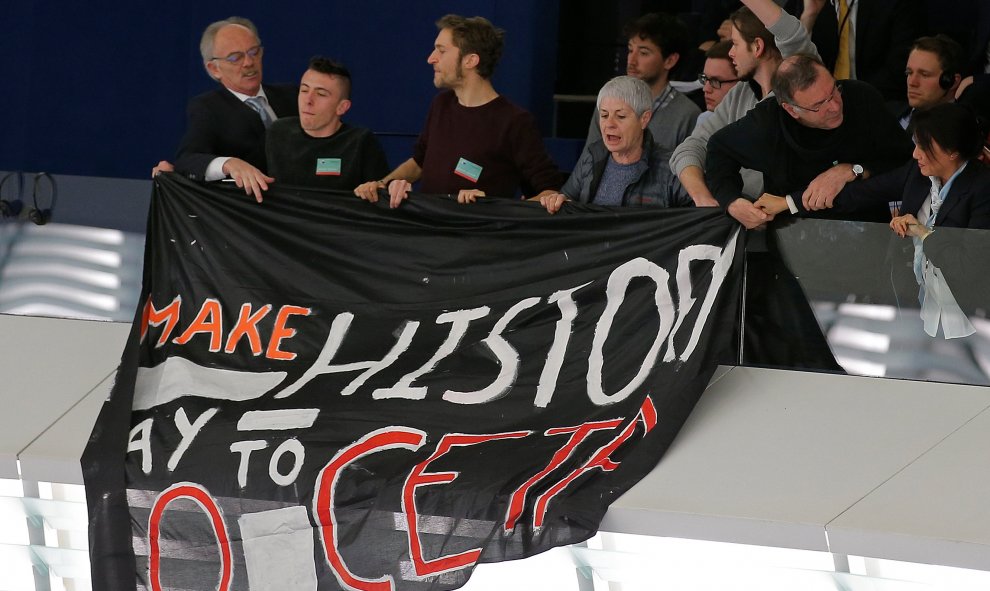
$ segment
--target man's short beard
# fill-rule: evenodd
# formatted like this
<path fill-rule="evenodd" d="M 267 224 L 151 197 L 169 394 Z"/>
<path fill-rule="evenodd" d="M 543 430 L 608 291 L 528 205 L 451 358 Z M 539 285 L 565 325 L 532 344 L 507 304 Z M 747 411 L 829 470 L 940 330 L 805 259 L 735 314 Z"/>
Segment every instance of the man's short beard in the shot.
<path fill-rule="evenodd" d="M 652 88 L 660 79 L 660 74 L 655 74 L 648 77 L 642 77 L 641 80 L 645 82 L 649 86 Z"/>
<path fill-rule="evenodd" d="M 459 85 L 464 79 L 463 66 L 458 62 L 455 72 L 454 80 L 450 82 L 446 82 L 442 80 L 438 82 L 440 83 L 434 85 L 439 89 L 451 89 Z"/>

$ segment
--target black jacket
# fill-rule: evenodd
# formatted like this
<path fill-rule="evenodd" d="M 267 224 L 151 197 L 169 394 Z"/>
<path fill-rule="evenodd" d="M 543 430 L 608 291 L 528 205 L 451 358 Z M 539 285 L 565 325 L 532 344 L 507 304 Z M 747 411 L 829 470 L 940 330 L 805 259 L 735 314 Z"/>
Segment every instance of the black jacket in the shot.
<path fill-rule="evenodd" d="M 870 83 L 880 91 L 886 100 L 903 100 L 906 92 L 904 69 L 913 41 L 924 33 L 924 18 L 921 0 L 855 0 L 857 7 L 855 35 L 855 55 L 856 79 Z M 834 5 L 827 3 L 815 22 L 812 32 L 812 38 L 827 68 L 833 71 L 838 51 L 839 25 Z"/>
<path fill-rule="evenodd" d="M 238 157 L 263 171 L 267 170 L 265 152 L 265 128 L 258 113 L 241 101 L 226 88 L 221 87 L 190 99 L 187 109 L 187 128 L 179 147 L 175 161 L 176 172 L 197 180 L 202 180 L 210 162 L 217 157 Z M 277 86 L 263 85 L 268 102 L 278 117 L 298 115 L 298 88 L 294 86 Z"/>
<path fill-rule="evenodd" d="M 922 175 L 916 162 L 912 159 L 898 169 L 865 180 L 848 183 L 835 199 L 832 211 L 839 212 L 854 211 L 877 204 L 884 205 L 892 201 L 902 201 L 900 213 L 916 215 L 930 193 L 931 181 L 927 176 Z M 946 227 L 980 229 L 990 229 L 990 169 L 977 161 L 971 161 L 953 182 L 945 199 L 936 216 L 935 227 Z M 799 200 L 795 200 L 796 207 L 803 208 Z"/>

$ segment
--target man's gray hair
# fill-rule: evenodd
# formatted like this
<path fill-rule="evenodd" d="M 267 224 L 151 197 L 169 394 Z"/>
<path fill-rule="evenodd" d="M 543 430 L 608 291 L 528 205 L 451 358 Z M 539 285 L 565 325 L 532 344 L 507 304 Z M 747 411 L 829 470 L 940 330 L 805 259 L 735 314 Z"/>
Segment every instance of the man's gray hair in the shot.
<path fill-rule="evenodd" d="M 621 100 L 630 106 L 638 117 L 652 108 L 653 100 L 649 85 L 641 79 L 629 76 L 619 76 L 610 80 L 601 88 L 597 98 L 596 107 L 600 109 L 604 98 L 613 98 Z"/>
<path fill-rule="evenodd" d="M 799 53 L 786 58 L 778 67 L 772 78 L 772 89 L 779 104 L 787 103 L 794 105 L 794 92 L 805 90 L 813 85 L 822 71 L 827 72 L 820 58 L 816 55 Z"/>
<path fill-rule="evenodd" d="M 249 19 L 242 17 L 232 16 L 212 23 L 204 30 L 200 43 L 200 50 L 203 61 L 204 67 L 215 57 L 213 54 L 216 35 L 223 27 L 230 25 L 238 25 L 248 29 L 253 35 L 260 46 L 260 38 L 256 27 Z M 224 56 L 215 56 L 218 57 L 226 57 Z"/>

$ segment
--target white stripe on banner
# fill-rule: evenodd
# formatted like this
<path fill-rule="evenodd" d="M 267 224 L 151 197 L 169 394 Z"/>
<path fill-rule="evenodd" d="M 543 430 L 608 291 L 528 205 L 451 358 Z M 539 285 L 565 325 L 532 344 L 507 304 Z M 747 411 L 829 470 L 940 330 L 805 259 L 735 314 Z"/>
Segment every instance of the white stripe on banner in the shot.
<path fill-rule="evenodd" d="M 317 586 L 313 530 L 305 507 L 296 506 L 264 512 L 244 514 L 237 520 L 242 537 L 245 562 L 247 570 L 250 591 L 316 590 Z"/>
<path fill-rule="evenodd" d="M 239 420 L 237 426 L 237 431 L 274 430 L 307 429 L 313 425 L 319 413 L 319 409 L 285 409 L 262 411 L 246 411 Z"/>
<path fill-rule="evenodd" d="M 184 396 L 195 396 L 204 398 L 242 402 L 258 398 L 284 380 L 286 372 L 244 372 L 204 367 L 180 357 L 173 356 L 157 366 L 150 368 L 138 367 L 135 387 L 133 411 L 147 410 L 172 401 Z"/>

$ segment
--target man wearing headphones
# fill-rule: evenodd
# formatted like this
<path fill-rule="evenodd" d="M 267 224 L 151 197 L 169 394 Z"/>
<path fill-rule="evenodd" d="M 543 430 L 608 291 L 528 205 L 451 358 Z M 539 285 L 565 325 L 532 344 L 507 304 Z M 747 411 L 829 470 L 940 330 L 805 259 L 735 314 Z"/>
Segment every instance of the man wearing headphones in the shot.
<path fill-rule="evenodd" d="M 963 49 L 956 41 L 944 34 L 916 38 L 909 54 L 905 70 L 908 107 L 899 114 L 899 121 L 903 129 L 907 129 L 915 110 L 926 110 L 939 104 L 952 102 L 961 80 L 960 71 L 964 57 Z"/>

